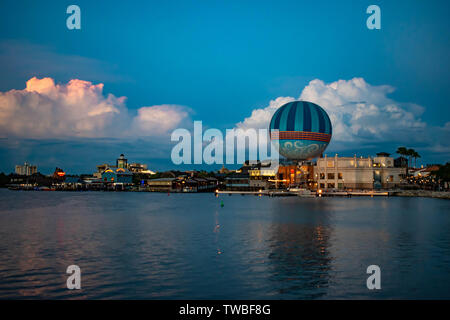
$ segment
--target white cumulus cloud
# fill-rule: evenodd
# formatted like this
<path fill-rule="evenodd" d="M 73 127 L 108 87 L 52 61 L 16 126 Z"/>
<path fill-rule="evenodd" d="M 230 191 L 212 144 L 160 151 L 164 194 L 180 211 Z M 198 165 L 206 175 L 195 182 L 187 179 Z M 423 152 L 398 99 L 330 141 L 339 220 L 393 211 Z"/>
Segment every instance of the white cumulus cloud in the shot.
<path fill-rule="evenodd" d="M 333 140 L 346 142 L 381 141 L 389 141 L 395 138 L 406 137 L 416 130 L 425 128 L 426 124 L 419 118 L 425 109 L 419 105 L 408 103 L 401 103 L 389 98 L 388 94 L 393 92 L 394 88 L 388 85 L 374 86 L 369 84 L 362 78 L 354 78 L 350 80 L 339 80 L 328 84 L 318 79 L 312 80 L 303 90 L 297 100 L 302 100 L 313 102 L 323 107 L 329 115 L 333 126 Z M 267 128 L 274 113 L 279 107 L 288 102 L 296 100 L 294 97 L 278 97 L 270 102 L 269 106 L 253 110 L 250 116 L 235 125 L 239 128 Z"/>
<path fill-rule="evenodd" d="M 258 109 L 254 109 L 249 117 L 245 118 L 244 121 L 240 122 L 236 124 L 237 128 L 246 129 L 254 128 L 255 129 L 265 128 L 267 129 L 273 114 L 278 108 L 287 103 L 296 100 L 291 97 L 279 97 L 274 100 L 271 100 L 267 107 Z"/>
<path fill-rule="evenodd" d="M 340 80 L 327 84 L 321 80 L 312 80 L 303 90 L 299 99 L 313 102 L 323 107 L 329 115 L 333 125 L 333 138 L 337 141 L 361 141 L 365 140 L 376 141 L 389 141 L 401 136 L 405 137 L 416 130 L 427 126 L 420 118 L 424 111 L 423 107 L 414 104 L 397 102 L 387 96 L 394 91 L 393 87 L 387 85 L 375 86 L 369 84 L 362 78 L 354 78 L 350 80 Z"/>
<path fill-rule="evenodd" d="M 66 84 L 56 84 L 52 78 L 45 78 L 39 79 L 34 77 L 27 81 L 25 89 L 0 92 L 0 137 L 33 138 L 110 137 L 120 137 L 132 135 L 141 136 L 158 136 L 165 133 L 174 128 L 189 116 L 189 109 L 181 106 L 171 105 L 163 105 L 144 107 L 137 110 L 137 115 L 133 117 L 125 103 L 126 97 L 117 97 L 112 94 L 103 95 L 103 83 L 95 84 L 88 81 L 76 79 L 71 80 Z"/>
<path fill-rule="evenodd" d="M 138 114 L 134 119 L 134 123 L 133 127 L 141 134 L 148 135 L 157 135 L 166 133 L 171 130 L 180 126 L 181 123 L 188 118 L 189 110 L 185 107 L 174 105 L 154 105 L 156 106 L 143 107 L 138 110 Z"/>

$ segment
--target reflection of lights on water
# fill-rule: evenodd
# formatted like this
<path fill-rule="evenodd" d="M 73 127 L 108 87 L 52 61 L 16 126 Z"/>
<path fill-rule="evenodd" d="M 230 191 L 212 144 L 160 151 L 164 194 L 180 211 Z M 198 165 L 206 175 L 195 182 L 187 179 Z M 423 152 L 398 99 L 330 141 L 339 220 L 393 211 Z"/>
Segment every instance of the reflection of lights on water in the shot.
<path fill-rule="evenodd" d="M 215 226 L 213 232 L 216 234 L 214 242 L 218 245 L 219 239 L 220 230 L 219 217 L 219 213 L 217 210 L 215 213 Z M 221 255 L 222 254 L 222 250 L 219 248 L 217 248 L 217 255 Z"/>

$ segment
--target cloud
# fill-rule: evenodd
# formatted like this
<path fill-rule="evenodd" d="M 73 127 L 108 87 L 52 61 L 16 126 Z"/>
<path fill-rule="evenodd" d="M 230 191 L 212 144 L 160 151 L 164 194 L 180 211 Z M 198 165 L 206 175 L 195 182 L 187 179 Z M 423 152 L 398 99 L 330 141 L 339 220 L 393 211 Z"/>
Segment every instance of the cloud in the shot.
<path fill-rule="evenodd" d="M 406 138 L 417 130 L 423 130 L 427 125 L 420 118 L 425 109 L 419 105 L 394 101 L 387 96 L 396 89 L 388 85 L 374 86 L 370 85 L 362 78 L 354 78 L 350 80 L 340 80 L 327 84 L 321 80 L 312 80 L 303 90 L 299 99 L 313 102 L 321 106 L 329 113 L 333 126 L 333 139 L 340 142 L 387 141 L 392 141 L 393 139 Z"/>
<path fill-rule="evenodd" d="M 311 101 L 323 107 L 329 115 L 333 126 L 333 141 L 343 142 L 388 141 L 402 137 L 407 138 L 413 132 L 424 129 L 427 125 L 419 118 L 425 109 L 419 105 L 408 103 L 401 103 L 391 99 L 387 96 L 394 91 L 393 87 L 387 85 L 375 86 L 370 85 L 362 78 L 354 78 L 350 80 L 339 80 L 328 84 L 318 79 L 312 80 L 303 90 L 297 100 Z M 253 110 L 250 116 L 235 125 L 239 128 L 267 128 L 274 112 L 282 105 L 296 99 L 292 97 L 278 97 L 270 102 L 269 106 Z"/>
<path fill-rule="evenodd" d="M 126 106 L 126 97 L 117 97 L 112 94 L 103 95 L 103 83 L 95 84 L 88 81 L 73 79 L 66 84 L 56 84 L 52 78 L 44 78 L 40 79 L 33 77 L 27 81 L 25 89 L 0 92 L 0 137 L 44 139 L 49 138 L 57 138 L 90 137 L 95 138 L 106 137 L 159 136 L 167 133 L 189 117 L 190 110 L 186 107 L 174 105 L 163 105 L 144 107 L 137 110 L 137 115 L 133 117 L 130 110 Z"/>
<path fill-rule="evenodd" d="M 263 128 L 267 129 L 270 122 L 272 116 L 277 109 L 283 105 L 287 103 L 296 100 L 291 97 L 279 97 L 274 100 L 271 100 L 268 106 L 264 108 L 258 109 L 253 110 L 250 117 L 244 119 L 244 121 L 237 123 L 235 127 L 243 129 L 248 129 L 252 128 L 257 129 Z"/>
<path fill-rule="evenodd" d="M 153 106 L 140 108 L 137 115 L 134 119 L 134 123 L 133 127 L 136 128 L 138 133 L 142 135 L 157 135 L 164 134 L 180 126 L 188 117 L 190 110 L 185 107 L 174 105 L 157 105 Z"/>

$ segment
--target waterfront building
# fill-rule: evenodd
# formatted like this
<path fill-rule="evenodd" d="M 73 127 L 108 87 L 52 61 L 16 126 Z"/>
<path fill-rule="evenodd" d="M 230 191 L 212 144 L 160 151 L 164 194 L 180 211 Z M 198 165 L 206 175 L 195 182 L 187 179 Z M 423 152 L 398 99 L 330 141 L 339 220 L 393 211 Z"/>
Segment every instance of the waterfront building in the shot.
<path fill-rule="evenodd" d="M 166 192 L 211 192 L 216 190 L 218 186 L 218 179 L 211 177 L 194 177 L 190 175 L 182 175 L 177 177 L 168 177 L 164 178 L 152 179 L 147 180 L 147 186 L 149 191 Z"/>
<path fill-rule="evenodd" d="M 275 169 L 271 168 L 271 164 L 270 161 L 258 161 L 252 162 L 246 161 L 241 168 L 234 173 L 230 174 L 225 177 L 225 186 L 227 190 L 240 190 L 255 191 L 263 189 L 267 189 L 272 188 L 275 184 L 274 182 L 276 178 L 277 172 Z"/>
<path fill-rule="evenodd" d="M 267 189 L 271 188 L 274 184 L 274 180 L 276 177 L 276 170 L 271 169 L 267 168 L 256 168 L 249 170 L 249 185 L 251 189 Z"/>
<path fill-rule="evenodd" d="M 378 153 L 376 157 L 359 158 L 355 157 L 338 157 L 337 153 L 334 157 L 329 157 L 319 158 L 314 168 L 314 178 L 317 183 L 317 188 L 322 189 L 362 189 L 391 188 L 399 186 L 403 182 L 403 178 L 406 173 L 406 168 L 394 167 L 394 160 L 388 153 Z"/>
<path fill-rule="evenodd" d="M 149 170 L 147 165 L 145 164 L 137 163 L 133 163 L 129 164 L 127 159 L 125 158 L 124 154 L 121 154 L 116 160 L 116 164 L 114 165 L 110 165 L 106 163 L 95 166 L 97 167 L 97 171 L 92 175 L 96 178 L 102 178 L 102 174 L 108 169 L 116 169 L 120 168 L 130 172 L 133 174 L 145 174 L 152 175 L 156 173 L 150 170 Z"/>
<path fill-rule="evenodd" d="M 225 186 L 226 190 L 231 191 L 250 191 L 254 189 L 258 189 L 255 187 L 251 187 L 250 184 L 250 178 L 248 173 L 238 172 L 240 173 L 235 173 L 228 175 L 225 179 Z"/>
<path fill-rule="evenodd" d="M 270 162 L 266 163 L 258 163 L 252 167 L 248 169 L 249 181 L 249 186 L 251 190 L 268 189 L 274 186 L 274 182 L 276 178 L 277 172 L 275 169 L 270 168 Z"/>
<path fill-rule="evenodd" d="M 154 174 L 156 173 L 148 169 L 148 168 L 146 164 L 136 163 L 132 163 L 128 165 L 128 170 L 133 173 L 146 174 Z"/>
<path fill-rule="evenodd" d="M 77 177 L 67 176 L 69 177 L 65 177 L 64 181 L 62 182 L 62 186 L 64 190 L 80 190 L 85 184 L 85 183 L 81 178 Z"/>
<path fill-rule="evenodd" d="M 432 165 L 434 166 L 429 166 L 425 168 L 421 168 L 413 171 L 411 173 L 415 178 L 422 177 L 427 177 L 431 175 L 433 175 L 439 170 L 439 166 L 437 165 Z"/>
<path fill-rule="evenodd" d="M 102 174 L 106 169 L 110 167 L 107 163 L 95 166 L 97 167 L 97 172 L 93 173 L 93 176 L 96 178 L 100 179 L 102 178 Z"/>
<path fill-rule="evenodd" d="M 52 178 L 57 181 L 64 181 L 66 173 L 65 173 L 63 169 L 56 167 L 54 173 L 52 174 Z"/>
<path fill-rule="evenodd" d="M 102 179 L 103 183 L 112 185 L 115 189 L 119 185 L 122 189 L 128 186 L 133 184 L 132 176 L 131 172 L 123 168 L 107 168 L 102 174 Z"/>
<path fill-rule="evenodd" d="M 37 166 L 33 165 L 28 164 L 30 163 L 25 162 L 24 165 L 16 165 L 15 168 L 15 173 L 19 175 L 22 175 L 29 176 L 34 174 L 37 173 Z"/>
<path fill-rule="evenodd" d="M 177 184 L 177 178 L 171 177 L 167 178 L 152 179 L 147 181 L 147 183 L 149 191 L 164 192 L 171 192 L 177 189 L 178 182 Z"/>
<path fill-rule="evenodd" d="M 281 164 L 278 169 L 277 176 L 277 186 L 283 186 L 285 187 L 294 186 L 306 188 L 312 188 L 314 183 L 314 168 L 311 162 L 309 161 L 297 164 L 293 163 Z"/>

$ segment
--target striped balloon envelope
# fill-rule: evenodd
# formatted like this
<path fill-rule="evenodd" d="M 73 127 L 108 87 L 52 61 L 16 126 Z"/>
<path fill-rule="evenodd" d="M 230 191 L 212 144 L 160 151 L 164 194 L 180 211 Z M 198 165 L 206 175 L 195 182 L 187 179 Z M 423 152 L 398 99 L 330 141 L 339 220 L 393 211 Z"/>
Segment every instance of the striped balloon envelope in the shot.
<path fill-rule="evenodd" d="M 325 110 L 316 104 L 305 101 L 294 101 L 283 105 L 275 112 L 271 120 L 269 128 L 270 135 L 272 142 L 278 146 L 279 153 L 288 159 L 293 160 L 307 160 L 315 158 L 322 154 L 330 142 L 332 135 L 332 126 L 328 115 Z"/>

